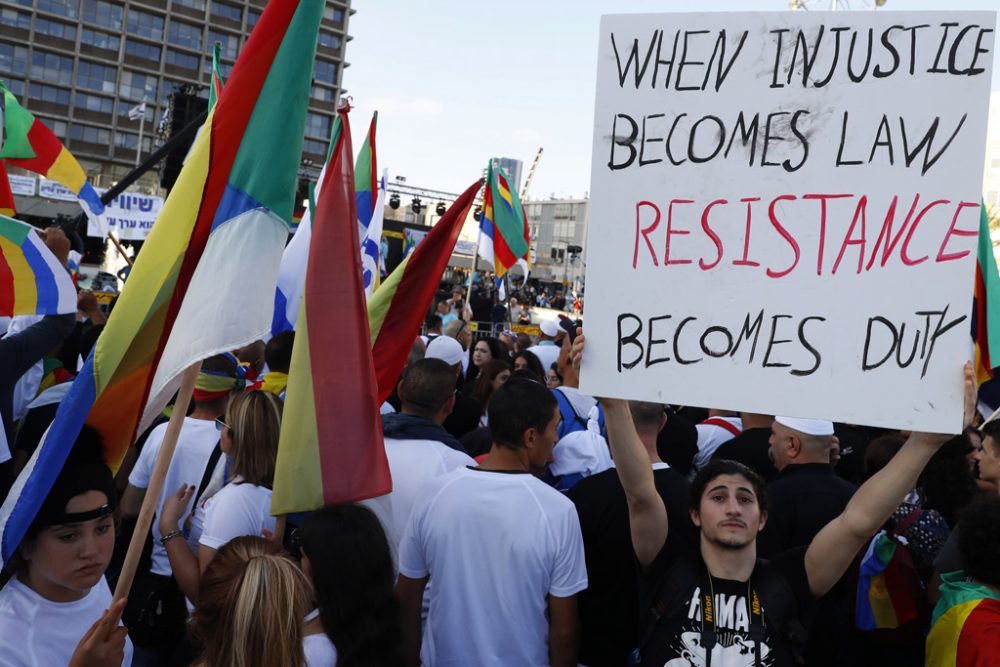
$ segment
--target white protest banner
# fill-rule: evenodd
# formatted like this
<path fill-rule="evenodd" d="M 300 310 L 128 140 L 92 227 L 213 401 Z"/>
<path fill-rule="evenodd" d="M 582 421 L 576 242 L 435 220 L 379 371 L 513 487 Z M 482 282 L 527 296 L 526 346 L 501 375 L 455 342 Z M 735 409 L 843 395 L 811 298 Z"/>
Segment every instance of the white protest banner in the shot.
<path fill-rule="evenodd" d="M 102 223 L 101 228 L 88 221 L 88 235 L 93 236 L 104 236 L 109 231 L 113 231 L 120 240 L 144 240 L 148 235 L 155 220 L 159 213 L 165 199 L 161 197 L 131 192 L 126 192 L 117 196 L 105 207 L 105 211 L 100 217 Z"/>
<path fill-rule="evenodd" d="M 70 201 L 77 201 L 78 197 L 75 193 L 56 181 L 43 178 L 39 179 L 38 196 L 53 200 Z"/>
<path fill-rule="evenodd" d="M 25 176 L 8 174 L 8 179 L 12 194 L 24 196 L 33 196 L 35 193 L 37 179 L 32 176 Z"/>
<path fill-rule="evenodd" d="M 580 390 L 589 394 L 952 433 L 961 430 L 963 390 L 962 363 L 972 358 L 971 312 L 995 20 L 994 12 L 878 12 L 715 13 L 605 16 L 601 21 L 587 259 L 587 348 Z"/>

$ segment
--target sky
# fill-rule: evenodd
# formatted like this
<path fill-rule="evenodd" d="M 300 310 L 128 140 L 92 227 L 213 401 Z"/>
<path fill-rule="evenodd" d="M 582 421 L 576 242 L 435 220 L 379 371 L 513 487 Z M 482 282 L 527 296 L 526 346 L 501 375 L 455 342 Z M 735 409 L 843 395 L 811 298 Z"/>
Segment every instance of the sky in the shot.
<path fill-rule="evenodd" d="M 407 185 L 459 193 L 479 177 L 489 158 L 503 156 L 525 161 L 525 174 L 539 147 L 544 148 L 527 199 L 585 197 L 589 188 L 599 18 L 603 14 L 689 11 L 695 3 L 672 0 L 509 0 L 501 4 L 479 0 L 354 0 L 355 13 L 350 20 L 343 85 L 355 108 L 350 117 L 355 150 L 359 149 L 374 109 L 379 111 L 377 142 L 379 168 L 388 168 L 390 181 L 404 175 Z M 888 0 L 883 10 L 997 10 L 997 0 Z M 788 9 L 788 0 L 702 0 L 697 7 L 713 11 L 780 11 Z M 872 11 L 873 0 L 840 1 L 855 11 Z M 810 11 L 830 8 L 828 0 L 805 0 Z M 1000 90 L 1000 66 L 994 66 L 992 88 Z"/>

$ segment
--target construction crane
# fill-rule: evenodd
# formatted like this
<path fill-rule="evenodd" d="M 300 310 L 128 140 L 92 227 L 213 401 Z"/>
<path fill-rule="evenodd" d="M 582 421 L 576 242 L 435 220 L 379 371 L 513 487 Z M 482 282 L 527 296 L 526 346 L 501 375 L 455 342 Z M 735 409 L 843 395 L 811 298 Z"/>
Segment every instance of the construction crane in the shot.
<path fill-rule="evenodd" d="M 520 194 L 520 200 L 524 201 L 528 192 L 532 179 L 541 155 L 543 151 L 543 147 L 540 147 L 537 152 L 530 167 Z"/>

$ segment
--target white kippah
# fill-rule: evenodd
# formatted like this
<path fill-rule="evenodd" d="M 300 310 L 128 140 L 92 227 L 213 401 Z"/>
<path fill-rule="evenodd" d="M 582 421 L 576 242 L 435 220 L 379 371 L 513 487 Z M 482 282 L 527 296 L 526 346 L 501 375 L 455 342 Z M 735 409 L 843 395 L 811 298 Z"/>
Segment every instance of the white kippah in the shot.
<path fill-rule="evenodd" d="M 541 332 L 547 336 L 555 338 L 561 329 L 555 320 L 545 320 L 541 322 L 540 327 Z"/>
<path fill-rule="evenodd" d="M 447 336 L 438 336 L 430 341 L 426 349 L 425 358 L 433 358 L 440 359 L 453 366 L 461 363 L 465 353 L 460 343 L 456 340 Z"/>
<path fill-rule="evenodd" d="M 776 416 L 775 421 L 791 429 L 807 435 L 820 436 L 829 436 L 834 434 L 833 424 L 829 421 L 821 420 L 797 418 L 792 417 Z"/>

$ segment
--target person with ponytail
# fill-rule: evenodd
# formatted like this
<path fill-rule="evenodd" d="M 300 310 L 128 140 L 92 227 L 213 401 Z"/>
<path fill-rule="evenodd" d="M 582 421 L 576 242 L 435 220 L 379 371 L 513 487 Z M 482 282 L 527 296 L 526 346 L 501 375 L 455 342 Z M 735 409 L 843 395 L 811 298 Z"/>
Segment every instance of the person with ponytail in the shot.
<path fill-rule="evenodd" d="M 273 393 L 254 389 L 236 395 L 230 401 L 224 416 L 215 421 L 221 437 L 221 451 L 227 456 L 231 481 L 213 495 L 210 487 L 202 494 L 189 523 L 184 521 L 196 490 L 195 479 L 183 484 L 164 503 L 159 520 L 160 535 L 173 571 L 181 590 L 191 602 L 198 603 L 199 580 L 218 549 L 234 538 L 245 535 L 261 535 L 264 529 L 275 530 L 275 518 L 270 515 L 271 495 L 281 421 L 282 403 Z"/>
<path fill-rule="evenodd" d="M 309 515 L 298 532 L 302 555 L 302 570 L 311 581 L 318 617 L 307 617 L 305 651 L 309 667 L 396 667 L 402 664 L 401 632 L 398 602 L 393 592 L 394 568 L 387 537 L 379 521 L 369 509 L 359 505 L 337 505 L 323 508 Z"/>
<path fill-rule="evenodd" d="M 203 649 L 194 667 L 306 667 L 303 646 L 303 619 L 309 607 L 308 583 L 303 574 L 282 547 L 261 537 L 241 536 L 229 541 L 214 554 L 200 581 L 200 599 L 192 618 L 192 630 Z"/>

